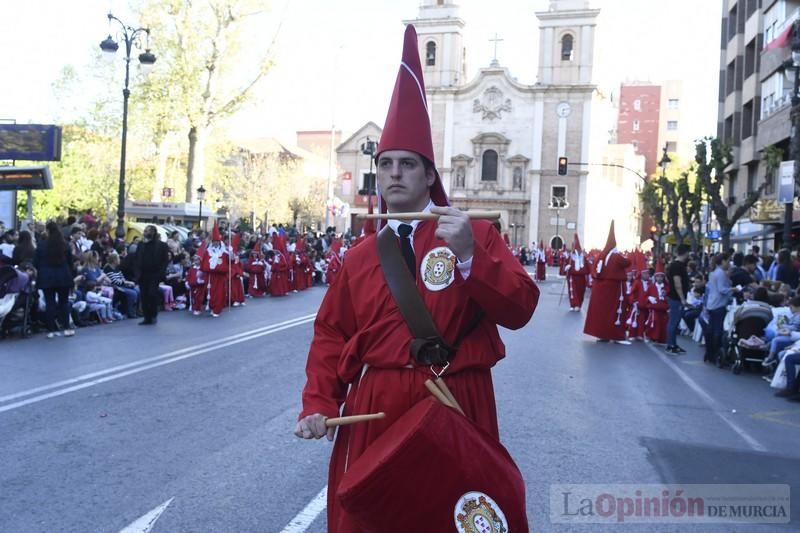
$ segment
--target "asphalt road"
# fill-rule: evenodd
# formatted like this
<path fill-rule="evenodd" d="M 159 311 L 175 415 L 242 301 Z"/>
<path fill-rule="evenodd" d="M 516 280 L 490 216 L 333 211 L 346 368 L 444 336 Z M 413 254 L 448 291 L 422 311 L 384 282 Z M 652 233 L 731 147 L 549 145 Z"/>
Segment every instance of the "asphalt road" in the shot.
<path fill-rule="evenodd" d="M 137 327 L 135 320 L 83 329 L 73 338 L 0 340 L 0 531 L 17 533 L 146 531 L 149 523 L 153 532 L 258 531 L 325 531 L 324 513 L 315 503 L 325 486 L 330 444 L 325 441 L 299 441 L 291 433 L 297 413 L 313 319 L 325 289 L 317 288 L 281 299 L 250 301 L 247 307 L 227 311 L 218 319 L 163 312 L 156 328 Z M 560 280 L 542 283 L 542 298 L 532 321 L 520 331 L 502 331 L 509 355 L 494 372 L 502 438 L 526 478 L 528 515 L 535 531 L 800 531 L 800 405 L 775 398 L 766 383 L 754 374 L 737 375 L 702 364 L 702 351 L 686 339 L 687 356 L 671 357 L 652 346 L 599 344 L 582 335 L 583 314 L 569 313 L 565 303 L 558 307 Z M 792 495 L 792 525 L 591 524 L 557 523 L 564 517 L 549 498 L 555 484 L 788 484 L 797 489 Z"/>

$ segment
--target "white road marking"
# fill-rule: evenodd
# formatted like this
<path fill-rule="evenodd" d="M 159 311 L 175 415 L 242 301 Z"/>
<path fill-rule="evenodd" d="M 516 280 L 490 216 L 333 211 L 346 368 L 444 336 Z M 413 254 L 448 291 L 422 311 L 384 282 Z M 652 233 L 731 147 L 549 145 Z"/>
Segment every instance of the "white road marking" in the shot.
<path fill-rule="evenodd" d="M 171 503 L 175 499 L 173 497 L 141 517 L 120 531 L 120 533 L 146 533 L 150 531 L 157 520 Z"/>
<path fill-rule="evenodd" d="M 280 533 L 304 533 L 326 507 L 327 495 L 327 484 L 317 495 L 317 496 L 291 520 Z"/>
<path fill-rule="evenodd" d="M 1 398 L 0 402 L 31 395 L 46 390 L 56 388 L 57 390 L 5 405 L 0 406 L 0 413 L 8 411 L 31 404 L 103 383 L 200 355 L 218 349 L 248 341 L 256 338 L 274 333 L 313 321 L 315 314 L 256 329 L 214 341 L 178 350 L 157 356 L 70 379 L 46 386 L 32 389 Z M 57 387 L 73 383 L 79 384 L 58 389 Z M 98 376 L 104 376 L 93 379 Z"/>
<path fill-rule="evenodd" d="M 716 414 L 755 451 L 766 452 L 767 448 L 738 425 L 729 415 L 729 410 L 712 397 L 704 390 L 672 360 L 650 343 L 645 344 L 651 350 L 658 355 L 661 360 L 669 367 L 699 396 L 711 407 L 712 411 Z"/>

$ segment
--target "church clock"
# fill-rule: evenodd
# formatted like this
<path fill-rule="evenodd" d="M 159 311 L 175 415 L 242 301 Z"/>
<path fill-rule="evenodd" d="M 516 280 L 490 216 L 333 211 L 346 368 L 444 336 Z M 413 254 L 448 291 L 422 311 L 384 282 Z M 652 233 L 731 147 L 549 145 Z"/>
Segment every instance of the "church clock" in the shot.
<path fill-rule="evenodd" d="M 562 102 L 558 104 L 556 111 L 559 117 L 565 118 L 569 116 L 571 112 L 571 108 L 568 102 Z"/>

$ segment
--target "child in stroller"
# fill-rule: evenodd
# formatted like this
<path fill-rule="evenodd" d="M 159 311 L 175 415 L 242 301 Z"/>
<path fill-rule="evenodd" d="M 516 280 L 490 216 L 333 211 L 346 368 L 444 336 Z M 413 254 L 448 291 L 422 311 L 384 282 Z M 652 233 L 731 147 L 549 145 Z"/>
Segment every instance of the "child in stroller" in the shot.
<path fill-rule="evenodd" d="M 9 266 L 0 267 L 0 338 L 5 338 L 12 329 L 19 329 L 23 337 L 27 337 L 30 333 L 31 325 L 31 319 L 36 301 L 35 280 L 37 270 L 29 263 L 21 264 L 19 269 Z"/>

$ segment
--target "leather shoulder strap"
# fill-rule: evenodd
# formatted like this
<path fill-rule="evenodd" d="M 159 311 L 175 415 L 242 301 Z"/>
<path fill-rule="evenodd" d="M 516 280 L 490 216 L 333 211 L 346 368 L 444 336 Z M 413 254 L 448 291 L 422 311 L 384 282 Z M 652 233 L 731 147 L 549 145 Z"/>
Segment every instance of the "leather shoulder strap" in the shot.
<path fill-rule="evenodd" d="M 390 291 L 414 338 L 431 339 L 440 337 L 432 318 L 420 295 L 403 259 L 393 230 L 387 224 L 379 233 L 376 238 L 381 266 Z"/>

